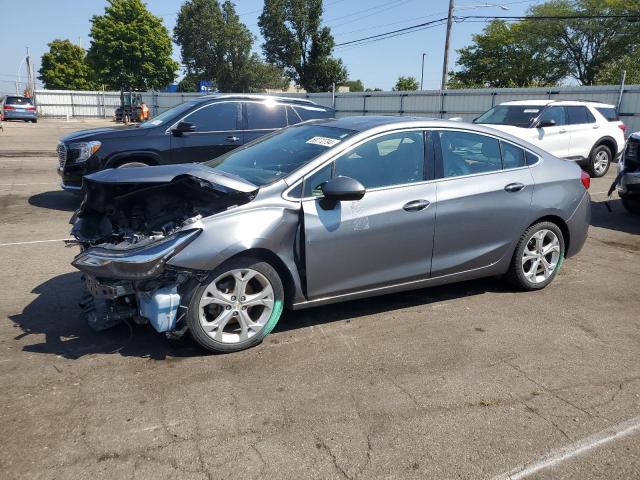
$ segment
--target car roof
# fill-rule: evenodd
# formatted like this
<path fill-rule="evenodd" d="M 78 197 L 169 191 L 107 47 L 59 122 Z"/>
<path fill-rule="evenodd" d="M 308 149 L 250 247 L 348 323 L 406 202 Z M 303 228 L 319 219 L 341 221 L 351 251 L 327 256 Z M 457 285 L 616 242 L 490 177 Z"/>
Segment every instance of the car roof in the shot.
<path fill-rule="evenodd" d="M 498 105 L 516 105 L 539 106 L 546 106 L 552 104 L 560 106 L 585 105 L 591 105 L 595 107 L 601 107 L 614 108 L 616 106 L 592 100 L 565 100 L 534 99 L 530 100 L 522 100 L 503 102 Z"/>
<path fill-rule="evenodd" d="M 324 108 L 332 108 L 320 105 L 308 99 L 292 97 L 255 94 L 234 94 L 210 94 L 195 98 L 191 101 L 203 102 L 215 100 L 251 100 L 266 101 L 270 100 L 285 103 L 303 105 L 316 106 Z"/>
<path fill-rule="evenodd" d="M 321 125 L 361 132 L 373 129 L 379 127 L 387 127 L 390 129 L 396 126 L 401 127 L 407 126 L 414 127 L 426 127 L 459 125 L 462 123 L 428 117 L 389 115 L 380 115 L 378 116 L 353 116 L 327 120 L 316 120 L 312 122 L 317 125 Z"/>

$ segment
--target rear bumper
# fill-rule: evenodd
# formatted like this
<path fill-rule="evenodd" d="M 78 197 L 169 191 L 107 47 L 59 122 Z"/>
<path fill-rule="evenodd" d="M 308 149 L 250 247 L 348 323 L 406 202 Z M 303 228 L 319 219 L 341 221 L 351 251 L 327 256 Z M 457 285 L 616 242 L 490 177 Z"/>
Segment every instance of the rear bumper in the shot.
<path fill-rule="evenodd" d="M 37 119 L 37 112 L 23 112 L 7 110 L 3 112 L 4 118 L 6 120 L 33 120 Z"/>
<path fill-rule="evenodd" d="M 569 231 L 569 246 L 566 253 L 566 257 L 570 257 L 579 253 L 587 239 L 589 225 L 591 218 L 591 201 L 589 193 L 586 191 L 577 208 L 567 222 L 567 226 Z"/>

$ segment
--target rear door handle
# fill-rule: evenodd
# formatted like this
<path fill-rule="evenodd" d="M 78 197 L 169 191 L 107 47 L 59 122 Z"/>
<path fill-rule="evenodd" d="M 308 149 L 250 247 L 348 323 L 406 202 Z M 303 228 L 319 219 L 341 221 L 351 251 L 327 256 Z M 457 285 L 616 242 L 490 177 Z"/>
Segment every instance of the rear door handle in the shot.
<path fill-rule="evenodd" d="M 523 183 L 515 182 L 517 183 L 511 183 L 505 186 L 504 190 L 508 192 L 518 192 L 522 190 L 525 186 Z"/>
<path fill-rule="evenodd" d="M 565 129 L 560 129 L 559 132 L 560 133 L 562 134 L 567 132 L 567 130 Z"/>
<path fill-rule="evenodd" d="M 418 200 L 410 201 L 403 206 L 404 211 L 418 211 L 422 210 L 426 208 L 431 204 L 428 200 L 420 199 Z"/>
<path fill-rule="evenodd" d="M 235 136 L 229 136 L 225 138 L 227 139 L 226 140 L 230 142 L 236 142 L 240 141 L 240 138 Z"/>

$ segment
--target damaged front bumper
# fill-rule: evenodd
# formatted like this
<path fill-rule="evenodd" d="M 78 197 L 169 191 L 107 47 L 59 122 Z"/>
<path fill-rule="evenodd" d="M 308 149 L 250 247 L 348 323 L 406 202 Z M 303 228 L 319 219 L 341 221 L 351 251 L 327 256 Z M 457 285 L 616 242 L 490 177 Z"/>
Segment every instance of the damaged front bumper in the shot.
<path fill-rule="evenodd" d="M 159 332 L 173 332 L 178 328 L 181 299 L 188 290 L 187 286 L 196 273 L 176 270 L 166 267 L 166 261 L 187 246 L 202 231 L 198 229 L 181 232 L 148 245 L 129 249 L 108 248 L 100 246 L 89 248 L 81 252 L 71 263 L 84 273 L 84 277 L 86 290 L 81 303 L 89 324 L 94 330 L 105 330 L 127 319 L 132 319 L 139 323 L 149 323 Z"/>

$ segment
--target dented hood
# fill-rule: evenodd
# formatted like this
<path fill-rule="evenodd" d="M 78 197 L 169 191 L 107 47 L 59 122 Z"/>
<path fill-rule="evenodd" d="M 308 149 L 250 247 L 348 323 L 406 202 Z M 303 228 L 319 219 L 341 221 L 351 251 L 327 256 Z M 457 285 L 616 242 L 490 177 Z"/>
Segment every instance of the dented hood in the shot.
<path fill-rule="evenodd" d="M 255 192 L 259 187 L 245 180 L 197 163 L 190 164 L 181 164 L 130 168 L 106 169 L 84 177 L 84 181 L 103 184 L 148 184 L 169 183 L 178 177 L 187 176 L 198 178 L 227 189 L 243 193 Z"/>

